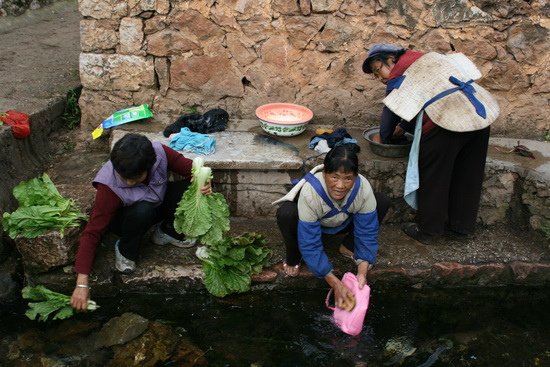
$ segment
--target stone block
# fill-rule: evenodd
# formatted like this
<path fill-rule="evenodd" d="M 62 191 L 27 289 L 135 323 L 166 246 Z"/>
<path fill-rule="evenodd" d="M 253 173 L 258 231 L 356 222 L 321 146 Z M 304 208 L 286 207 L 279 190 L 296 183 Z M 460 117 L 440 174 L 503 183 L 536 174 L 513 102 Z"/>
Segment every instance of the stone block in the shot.
<path fill-rule="evenodd" d="M 111 91 L 115 90 L 128 91 L 138 91 L 141 86 L 150 87 L 155 86 L 155 79 L 153 58 L 130 55 L 122 55 L 83 53 L 80 56 L 80 72 L 82 85 L 86 88 L 93 90 L 104 90 Z"/>
<path fill-rule="evenodd" d="M 142 48 L 144 36 L 143 29 L 143 23 L 142 19 L 138 18 L 130 17 L 126 17 L 121 20 L 119 29 L 120 45 L 119 53 L 123 54 L 134 55 L 139 55 L 144 56 L 145 52 L 141 50 Z"/>
<path fill-rule="evenodd" d="M 199 48 L 198 44 L 187 36 L 176 30 L 168 28 L 151 34 L 147 36 L 147 53 L 152 55 L 161 57 L 166 56 L 180 55 L 186 52 L 197 49 Z"/>
<path fill-rule="evenodd" d="M 14 239 L 17 249 L 21 255 L 26 273 L 38 273 L 47 271 L 53 268 L 69 264 L 74 262 L 76 251 L 78 247 L 78 242 L 81 228 L 79 227 L 65 229 L 63 236 L 59 231 L 50 231 L 36 238 L 31 239 L 18 236 Z"/>
<path fill-rule="evenodd" d="M 104 19 L 100 20 L 92 19 L 82 19 L 80 22 L 80 43 L 82 52 L 102 52 L 106 50 L 114 50 L 119 42 L 119 38 L 117 32 L 119 25 L 119 20 L 113 19 Z"/>
<path fill-rule="evenodd" d="M 116 19 L 124 17 L 128 14 L 128 1 L 110 0 L 79 0 L 79 10 L 83 17 L 90 17 L 96 19 Z"/>

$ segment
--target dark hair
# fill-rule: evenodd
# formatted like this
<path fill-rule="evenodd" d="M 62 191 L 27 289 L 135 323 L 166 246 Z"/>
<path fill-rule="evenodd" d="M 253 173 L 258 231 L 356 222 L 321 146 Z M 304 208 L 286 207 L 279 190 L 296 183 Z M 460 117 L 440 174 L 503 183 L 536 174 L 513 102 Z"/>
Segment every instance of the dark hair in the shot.
<path fill-rule="evenodd" d="M 373 55 L 366 58 L 362 66 L 363 72 L 369 74 L 373 73 L 371 65 L 375 61 L 381 61 L 384 65 L 388 65 L 387 61 L 391 56 L 395 59 L 394 63 L 397 63 L 399 59 L 407 50 L 405 49 L 401 49 L 396 51 L 385 51 L 376 53 Z"/>
<path fill-rule="evenodd" d="M 384 65 L 388 65 L 387 61 L 391 56 L 395 59 L 394 63 L 397 63 L 399 59 L 406 51 L 405 49 L 394 52 L 384 52 L 371 57 L 368 62 L 370 70 L 370 64 L 371 66 L 374 61 L 381 61 Z"/>
<path fill-rule="evenodd" d="M 156 154 L 150 140 L 143 135 L 133 134 L 128 134 L 115 143 L 110 155 L 110 159 L 116 172 L 125 179 L 133 179 L 138 177 L 152 168 L 156 160 Z"/>
<path fill-rule="evenodd" d="M 353 146 L 355 144 L 343 144 L 335 147 L 329 151 L 325 157 L 324 162 L 324 173 L 331 173 L 336 172 L 342 170 L 345 172 L 353 172 L 354 176 L 358 174 L 358 158 Z"/>

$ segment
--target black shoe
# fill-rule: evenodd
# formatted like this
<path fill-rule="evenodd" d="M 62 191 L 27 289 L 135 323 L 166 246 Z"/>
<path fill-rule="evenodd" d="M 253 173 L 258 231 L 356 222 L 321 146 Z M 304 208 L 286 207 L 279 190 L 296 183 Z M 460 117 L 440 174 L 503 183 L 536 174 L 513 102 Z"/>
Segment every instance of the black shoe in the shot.
<path fill-rule="evenodd" d="M 434 240 L 434 236 L 433 236 L 422 231 L 421 231 L 416 223 L 405 223 L 402 227 L 403 232 L 409 236 L 410 237 L 423 244 L 427 245 L 432 244 L 433 240 Z"/>

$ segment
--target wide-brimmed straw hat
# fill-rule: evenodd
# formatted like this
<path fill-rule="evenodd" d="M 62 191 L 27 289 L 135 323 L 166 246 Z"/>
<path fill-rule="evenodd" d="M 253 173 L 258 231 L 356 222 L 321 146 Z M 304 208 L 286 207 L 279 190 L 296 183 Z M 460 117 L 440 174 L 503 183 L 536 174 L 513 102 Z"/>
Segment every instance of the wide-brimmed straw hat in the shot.
<path fill-rule="evenodd" d="M 414 62 L 403 74 L 401 83 L 383 100 L 384 104 L 393 112 L 405 120 L 410 121 L 424 108 L 426 112 L 435 124 L 448 130 L 460 132 L 479 130 L 488 126 L 499 116 L 499 107 L 495 98 L 486 90 L 473 81 L 481 78 L 481 73 L 472 62 L 465 55 L 458 53 L 446 55 L 432 52 L 426 54 Z"/>

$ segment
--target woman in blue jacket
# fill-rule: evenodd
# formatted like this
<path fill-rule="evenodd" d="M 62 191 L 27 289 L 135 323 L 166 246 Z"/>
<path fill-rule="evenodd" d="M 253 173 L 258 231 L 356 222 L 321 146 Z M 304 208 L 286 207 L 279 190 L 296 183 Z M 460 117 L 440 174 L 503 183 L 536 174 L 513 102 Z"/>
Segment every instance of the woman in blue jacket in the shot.
<path fill-rule="evenodd" d="M 300 263 L 302 259 L 315 276 L 322 278 L 333 288 L 337 307 L 348 309 L 353 308 L 353 293 L 332 273 L 333 267 L 325 252 L 322 240 L 324 234 L 332 235 L 341 234 L 345 235 L 339 252 L 353 258 L 358 266 L 357 277 L 361 288 L 366 284 L 367 272 L 376 259 L 378 248 L 378 238 L 379 223 L 383 218 L 389 206 L 389 200 L 382 194 L 375 195 L 367 179 L 358 173 L 358 157 L 350 145 L 342 145 L 334 148 L 326 154 L 323 165 L 318 166 L 308 173 L 290 193 L 282 199 L 284 203 L 277 209 L 277 221 L 286 246 L 286 260 L 284 264 L 284 271 L 287 276 L 296 276 L 299 272 Z"/>

